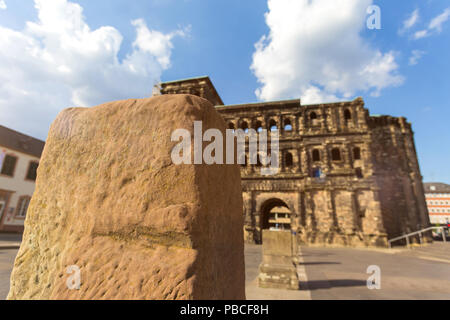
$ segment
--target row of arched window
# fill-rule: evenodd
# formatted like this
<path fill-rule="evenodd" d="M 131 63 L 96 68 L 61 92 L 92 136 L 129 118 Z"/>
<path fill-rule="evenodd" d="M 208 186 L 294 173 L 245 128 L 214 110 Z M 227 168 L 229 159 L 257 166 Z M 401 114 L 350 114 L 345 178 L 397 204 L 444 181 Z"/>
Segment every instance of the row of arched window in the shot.
<path fill-rule="evenodd" d="M 344 120 L 351 120 L 352 118 L 352 114 L 350 110 L 349 109 L 345 109 L 344 112 Z M 314 111 L 312 111 L 309 115 L 309 119 L 311 120 L 318 119 L 317 113 Z"/>
<path fill-rule="evenodd" d="M 278 126 L 277 122 L 273 119 L 268 120 L 268 130 L 271 131 L 276 131 L 278 130 Z M 292 123 L 290 119 L 285 119 L 284 121 L 284 125 L 283 127 L 284 131 L 292 131 L 293 129 Z M 250 127 L 247 121 L 242 121 L 238 129 L 242 129 L 243 131 L 247 133 Z M 262 132 L 263 128 L 262 122 L 258 120 L 254 124 L 253 129 L 254 129 L 258 132 Z M 229 129 L 235 130 L 236 128 L 234 124 L 235 123 L 229 122 L 228 126 L 228 130 Z"/>
<path fill-rule="evenodd" d="M 294 166 L 293 154 L 287 151 L 283 153 L 284 157 L 284 163 L 285 167 L 290 167 Z M 340 148 L 333 148 L 331 151 L 331 161 L 341 161 L 342 157 Z M 319 162 L 322 160 L 321 153 L 319 149 L 312 149 L 312 162 Z M 361 149 L 358 147 L 354 147 L 352 151 L 353 160 L 361 160 Z M 256 166 L 260 168 L 261 164 L 259 157 L 257 157 L 257 162 Z M 246 167 L 248 163 L 247 161 L 247 155 L 242 166 Z"/>
<path fill-rule="evenodd" d="M 237 129 L 233 121 L 228 123 L 228 128 L 233 130 L 238 129 L 242 129 L 244 132 L 248 132 L 248 129 L 250 129 L 250 124 L 246 121 L 242 121 Z M 293 130 L 292 120 L 288 118 L 283 120 L 283 128 L 286 133 Z M 271 131 L 276 131 L 279 129 L 276 120 L 271 119 L 267 122 L 268 124 L 267 129 Z M 319 120 L 316 112 L 313 111 L 308 114 L 309 121 L 310 120 L 312 125 L 317 125 Z M 255 121 L 252 128 L 258 132 L 262 132 L 263 128 L 262 122 L 258 120 L 259 121 Z M 352 112 L 348 109 L 344 109 L 344 119 L 346 122 L 352 119 Z"/>
<path fill-rule="evenodd" d="M 331 160 L 334 161 L 341 161 L 342 159 L 341 153 L 341 149 L 339 148 L 333 148 L 331 151 Z M 314 162 L 318 162 L 322 160 L 321 153 L 319 149 L 313 149 L 312 152 L 312 161 Z M 353 156 L 353 160 L 361 160 L 361 149 L 358 147 L 354 147 L 352 151 Z"/>
<path fill-rule="evenodd" d="M 309 115 L 309 120 L 311 125 L 314 126 L 321 124 L 319 122 L 318 116 L 316 112 L 312 111 Z M 350 110 L 349 109 L 345 109 L 344 112 L 344 119 L 345 123 L 348 123 L 352 118 L 352 114 Z"/>

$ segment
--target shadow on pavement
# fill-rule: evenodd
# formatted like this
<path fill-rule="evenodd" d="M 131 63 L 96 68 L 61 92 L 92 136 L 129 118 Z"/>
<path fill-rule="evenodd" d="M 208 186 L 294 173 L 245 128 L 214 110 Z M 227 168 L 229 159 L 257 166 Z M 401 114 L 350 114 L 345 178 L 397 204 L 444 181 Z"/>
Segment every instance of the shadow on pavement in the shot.
<path fill-rule="evenodd" d="M 302 283 L 299 284 L 305 286 L 307 286 L 308 290 L 312 290 L 327 289 L 338 287 L 365 287 L 367 286 L 367 282 L 362 280 L 346 279 L 341 279 L 337 280 L 317 280 L 309 281 Z"/>
<path fill-rule="evenodd" d="M 299 263 L 299 265 L 305 265 L 303 266 L 312 265 L 331 265 L 342 264 L 339 262 L 302 262 L 304 263 Z"/>

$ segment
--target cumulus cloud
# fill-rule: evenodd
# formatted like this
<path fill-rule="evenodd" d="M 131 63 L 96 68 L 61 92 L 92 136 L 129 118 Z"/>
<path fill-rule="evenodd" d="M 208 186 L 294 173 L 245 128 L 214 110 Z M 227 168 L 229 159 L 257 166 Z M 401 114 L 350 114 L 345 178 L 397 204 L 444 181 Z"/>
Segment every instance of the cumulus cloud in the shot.
<path fill-rule="evenodd" d="M 269 11 L 266 15 L 266 22 L 270 30 L 269 34 L 262 37 L 256 45 L 251 68 L 261 85 L 255 92 L 259 100 L 268 100 L 301 97 L 304 103 L 313 103 L 352 97 L 358 91 L 368 92 L 376 97 L 383 88 L 402 84 L 404 78 L 396 72 L 398 68 L 394 52 L 382 52 L 362 38 L 361 32 L 366 26 L 367 8 L 372 4 L 372 0 L 268 0 Z"/>
<path fill-rule="evenodd" d="M 442 26 L 450 17 L 450 8 L 446 8 L 441 14 L 432 19 L 427 28 L 416 32 L 414 35 L 414 39 L 419 39 L 427 37 L 433 34 L 434 33 L 438 33 L 442 32 Z"/>
<path fill-rule="evenodd" d="M 409 59 L 409 65 L 417 65 L 419 60 L 421 59 L 426 52 L 425 51 L 417 50 L 413 50 L 410 58 Z"/>
<path fill-rule="evenodd" d="M 410 15 L 403 23 L 403 25 L 401 29 L 399 31 L 400 34 L 402 34 L 409 29 L 410 29 L 415 25 L 416 25 L 419 20 L 420 16 L 419 11 L 420 10 L 416 9 Z"/>
<path fill-rule="evenodd" d="M 84 19 L 82 6 L 66 0 L 34 0 L 38 15 L 37 21 L 27 22 L 24 30 L 18 31 L 0 26 L 0 102 L 0 124 L 35 135 L 45 139 L 50 123 L 61 109 L 71 106 L 91 106 L 117 99 L 149 97 L 153 85 L 158 82 L 163 71 L 170 67 L 170 59 L 173 46 L 172 41 L 175 36 L 184 36 L 184 30 L 166 34 L 148 28 L 144 20 L 140 19 L 131 22 L 136 29 L 137 35 L 130 52 L 120 61 L 118 55 L 123 39 L 121 33 L 112 26 L 103 26 L 93 31 Z"/>
<path fill-rule="evenodd" d="M 7 8 L 6 2 L 4 0 L 0 0 L 0 10 L 6 10 Z"/>

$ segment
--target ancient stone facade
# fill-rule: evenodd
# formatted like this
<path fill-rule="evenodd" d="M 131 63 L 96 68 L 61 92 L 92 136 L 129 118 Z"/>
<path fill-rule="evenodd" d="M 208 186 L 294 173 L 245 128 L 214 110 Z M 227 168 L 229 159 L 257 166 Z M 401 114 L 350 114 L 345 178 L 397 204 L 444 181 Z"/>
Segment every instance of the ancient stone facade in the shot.
<path fill-rule="evenodd" d="M 388 239 L 429 226 L 429 220 L 411 126 L 403 117 L 397 118 L 389 116 L 370 116 L 361 97 L 352 101 L 311 105 L 302 105 L 301 100 L 293 100 L 235 105 L 216 105 L 216 109 L 220 112 L 230 129 L 246 128 L 278 130 L 280 136 L 279 169 L 277 175 L 263 176 L 258 165 L 245 165 L 241 166 L 245 221 L 245 241 L 252 243 L 261 243 L 263 229 L 267 229 L 270 211 L 275 207 L 283 206 L 291 211 L 291 229 L 297 233 L 299 243 L 310 244 L 374 245 L 385 246 Z M 176 93 L 177 89 L 172 84 L 170 93 Z M 199 95 L 207 99 L 212 93 Z M 176 82 L 181 89 L 182 82 Z M 211 92 L 217 92 L 212 86 Z"/>
<path fill-rule="evenodd" d="M 210 101 L 214 105 L 223 105 L 222 100 L 214 87 L 209 77 L 205 76 L 203 77 L 180 80 L 162 83 L 160 88 L 156 87 L 158 93 L 158 91 L 162 94 L 190 94 L 202 97 Z"/>

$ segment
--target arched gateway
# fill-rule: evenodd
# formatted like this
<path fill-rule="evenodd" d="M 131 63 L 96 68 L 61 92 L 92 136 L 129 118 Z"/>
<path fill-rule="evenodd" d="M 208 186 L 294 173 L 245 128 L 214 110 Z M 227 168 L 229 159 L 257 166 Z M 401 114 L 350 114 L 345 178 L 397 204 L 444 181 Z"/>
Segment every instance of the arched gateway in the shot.
<path fill-rule="evenodd" d="M 274 230 L 291 230 L 291 217 L 292 212 L 288 206 L 285 202 L 276 198 L 265 201 L 261 207 L 261 213 L 260 226 L 261 230 L 267 229 Z M 262 244 L 262 236 L 260 240 Z"/>

